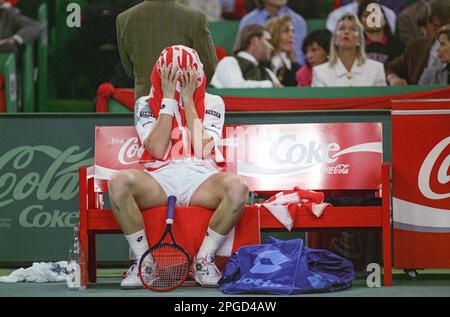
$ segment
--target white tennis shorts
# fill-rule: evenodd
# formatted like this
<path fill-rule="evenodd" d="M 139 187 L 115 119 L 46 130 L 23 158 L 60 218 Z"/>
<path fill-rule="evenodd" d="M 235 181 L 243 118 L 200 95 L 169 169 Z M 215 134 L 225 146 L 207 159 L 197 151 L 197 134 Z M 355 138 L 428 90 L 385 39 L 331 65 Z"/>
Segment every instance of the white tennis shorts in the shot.
<path fill-rule="evenodd" d="M 150 175 L 160 184 L 167 196 L 173 195 L 177 197 L 177 206 L 189 206 L 190 200 L 193 194 L 203 182 L 207 180 L 212 175 L 220 171 L 218 169 L 207 162 L 201 161 L 195 161 L 188 159 L 182 160 L 173 160 L 168 164 L 154 171 L 145 171 Z"/>

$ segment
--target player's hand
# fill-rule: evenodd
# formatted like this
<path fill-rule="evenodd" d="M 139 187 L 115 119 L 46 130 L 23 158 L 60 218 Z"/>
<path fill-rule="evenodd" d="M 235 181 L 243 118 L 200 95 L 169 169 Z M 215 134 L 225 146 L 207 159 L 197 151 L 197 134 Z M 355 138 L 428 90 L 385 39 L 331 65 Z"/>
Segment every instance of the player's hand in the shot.
<path fill-rule="evenodd" d="M 188 100 L 192 100 L 193 98 L 194 93 L 196 89 L 197 79 L 197 75 L 196 70 L 190 67 L 188 67 L 182 70 L 181 79 L 181 96 L 183 101 Z"/>
<path fill-rule="evenodd" d="M 180 71 L 178 67 L 171 64 L 167 65 L 162 66 L 160 75 L 161 79 L 161 86 L 163 94 L 163 98 L 171 98 L 173 99 L 175 95 L 176 87 L 177 80 L 180 74 Z"/>

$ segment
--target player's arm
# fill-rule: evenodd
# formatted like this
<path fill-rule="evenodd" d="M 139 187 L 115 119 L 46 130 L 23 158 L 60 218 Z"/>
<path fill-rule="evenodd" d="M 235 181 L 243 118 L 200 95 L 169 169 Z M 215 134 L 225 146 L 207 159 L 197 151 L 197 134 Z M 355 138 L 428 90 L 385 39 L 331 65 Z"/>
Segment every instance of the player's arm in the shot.
<path fill-rule="evenodd" d="M 190 68 L 185 68 L 182 73 L 181 80 L 182 85 L 181 94 L 185 110 L 186 122 L 186 126 L 190 132 L 192 149 L 193 148 L 195 157 L 203 159 L 206 155 L 204 149 L 213 142 L 213 137 L 205 130 L 201 121 L 198 115 L 193 97 L 196 87 L 196 81 L 197 77 L 195 72 L 196 71 Z"/>
<path fill-rule="evenodd" d="M 174 107 L 176 106 L 176 102 L 174 98 L 176 85 L 178 74 L 178 69 L 172 67 L 171 65 L 161 67 L 161 86 L 163 93 L 163 98 L 158 118 L 154 127 L 144 141 L 144 146 L 151 154 L 155 158 L 160 160 L 163 159 L 171 137 L 174 112 Z"/>

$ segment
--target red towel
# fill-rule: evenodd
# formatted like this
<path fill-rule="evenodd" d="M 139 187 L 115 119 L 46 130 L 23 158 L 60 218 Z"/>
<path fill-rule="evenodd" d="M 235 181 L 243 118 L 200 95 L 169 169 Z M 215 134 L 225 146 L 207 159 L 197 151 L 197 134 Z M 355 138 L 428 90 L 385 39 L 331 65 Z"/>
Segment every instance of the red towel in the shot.
<path fill-rule="evenodd" d="M 329 204 L 323 202 L 324 198 L 324 193 L 319 192 L 303 190 L 296 186 L 293 190 L 283 191 L 276 194 L 257 207 L 264 208 L 267 210 L 290 231 L 292 229 L 297 209 L 297 207 L 305 207 L 317 217 L 321 216 L 324 210 Z"/>

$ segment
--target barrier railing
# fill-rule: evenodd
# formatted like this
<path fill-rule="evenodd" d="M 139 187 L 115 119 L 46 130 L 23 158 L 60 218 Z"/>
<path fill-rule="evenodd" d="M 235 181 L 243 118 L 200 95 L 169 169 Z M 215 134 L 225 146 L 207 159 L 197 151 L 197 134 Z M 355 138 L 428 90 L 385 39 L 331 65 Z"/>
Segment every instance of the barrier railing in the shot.
<path fill-rule="evenodd" d="M 227 111 L 286 111 L 309 110 L 375 109 L 390 109 L 392 99 L 421 99 L 450 98 L 450 88 L 445 86 L 404 86 L 402 87 L 376 87 L 330 88 L 305 88 L 243 89 L 207 89 L 210 93 L 222 96 L 225 101 Z M 134 108 L 134 92 L 130 89 L 115 88 L 108 83 L 98 86 L 96 112 L 131 112 Z"/>
<path fill-rule="evenodd" d="M 45 25 L 45 29 L 42 31 L 40 36 L 38 40 L 38 64 L 39 62 L 37 89 L 38 89 L 38 112 L 44 112 L 48 111 L 48 32 L 48 4 L 44 3 L 39 7 L 38 12 L 38 21 Z"/>
<path fill-rule="evenodd" d="M 22 76 L 22 94 L 23 108 L 23 112 L 35 112 L 34 95 L 34 63 L 33 59 L 34 53 L 34 43 L 26 44 L 24 49 L 20 52 L 20 58 L 22 65 L 22 70 L 21 68 Z"/>

